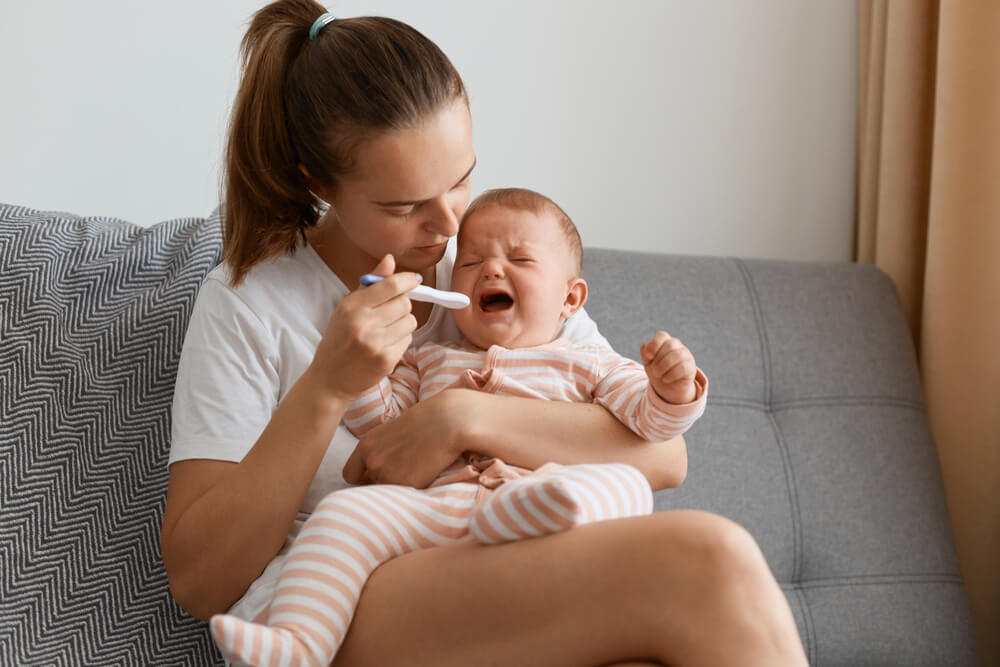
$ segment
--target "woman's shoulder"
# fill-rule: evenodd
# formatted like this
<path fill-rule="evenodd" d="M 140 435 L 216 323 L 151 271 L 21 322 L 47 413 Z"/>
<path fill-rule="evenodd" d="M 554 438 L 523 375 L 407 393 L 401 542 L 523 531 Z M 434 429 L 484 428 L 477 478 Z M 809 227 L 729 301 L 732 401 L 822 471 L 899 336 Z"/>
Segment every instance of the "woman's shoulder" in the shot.
<path fill-rule="evenodd" d="M 238 285 L 233 285 L 231 269 L 224 263 L 220 263 L 206 276 L 198 299 L 208 299 L 214 302 L 238 303 L 256 313 L 263 314 L 290 309 L 310 311 L 319 307 L 326 311 L 341 300 L 348 292 L 345 286 L 308 245 L 303 245 L 293 251 L 254 265 Z"/>

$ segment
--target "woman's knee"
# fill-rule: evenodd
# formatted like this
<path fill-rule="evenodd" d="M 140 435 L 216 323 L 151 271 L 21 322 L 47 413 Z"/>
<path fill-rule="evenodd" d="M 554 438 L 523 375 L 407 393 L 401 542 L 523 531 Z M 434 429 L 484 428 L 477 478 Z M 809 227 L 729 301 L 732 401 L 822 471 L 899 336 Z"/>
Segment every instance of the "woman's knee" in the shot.
<path fill-rule="evenodd" d="M 707 592 L 716 591 L 720 594 L 725 594 L 729 588 L 736 587 L 743 589 L 750 587 L 764 591 L 776 592 L 780 591 L 761 550 L 753 536 L 744 528 L 735 522 L 719 515 L 703 511 L 685 510 L 672 517 L 673 511 L 655 514 L 663 524 L 670 524 L 671 529 L 659 532 L 660 542 L 656 547 L 672 554 L 671 559 L 677 565 L 676 560 L 680 560 L 689 573 L 705 582 Z"/>
<path fill-rule="evenodd" d="M 719 515 L 703 512 L 698 514 L 700 519 L 696 538 L 701 540 L 700 548 L 709 565 L 727 569 L 734 569 L 739 572 L 752 572 L 767 567 L 763 554 L 756 540 L 744 527 L 733 521 Z"/>
<path fill-rule="evenodd" d="M 746 656 L 757 655 L 756 659 L 747 659 L 747 664 L 801 664 L 802 651 L 791 609 L 757 542 L 745 528 L 726 518 L 706 512 L 686 511 L 673 516 L 667 511 L 657 520 L 671 529 L 662 531 L 657 549 L 674 549 L 676 554 L 669 560 L 682 571 L 666 582 L 662 590 L 663 600 L 673 597 L 672 605 L 685 607 L 686 613 L 682 620 L 660 616 L 661 622 L 675 630 L 674 641 L 661 649 L 674 657 L 673 662 L 681 663 L 707 649 L 746 651 Z M 720 641 L 716 647 L 703 646 L 705 626 L 715 627 Z"/>

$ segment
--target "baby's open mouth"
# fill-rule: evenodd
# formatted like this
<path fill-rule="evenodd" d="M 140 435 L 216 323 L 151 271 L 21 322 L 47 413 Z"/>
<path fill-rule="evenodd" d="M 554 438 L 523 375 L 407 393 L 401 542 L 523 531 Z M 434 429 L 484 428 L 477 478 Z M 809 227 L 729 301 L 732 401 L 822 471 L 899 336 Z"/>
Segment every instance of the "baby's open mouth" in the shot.
<path fill-rule="evenodd" d="M 512 297 L 505 292 L 498 290 L 494 291 L 486 292 L 480 295 L 479 306 L 482 311 L 487 312 L 495 312 L 505 310 L 511 308 L 514 302 Z"/>

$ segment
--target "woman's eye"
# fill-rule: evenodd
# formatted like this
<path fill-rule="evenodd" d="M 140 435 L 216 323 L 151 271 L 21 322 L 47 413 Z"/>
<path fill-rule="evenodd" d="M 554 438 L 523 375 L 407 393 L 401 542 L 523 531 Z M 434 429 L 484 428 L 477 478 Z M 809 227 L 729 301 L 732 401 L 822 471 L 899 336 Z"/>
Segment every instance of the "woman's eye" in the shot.
<path fill-rule="evenodd" d="M 516 263 L 529 263 L 535 261 L 531 258 L 527 257 L 516 257 L 511 260 L 512 261 Z"/>
<path fill-rule="evenodd" d="M 396 207 L 388 209 L 388 211 L 391 215 L 399 217 L 404 217 L 413 214 L 416 209 L 416 206 L 408 206 L 404 207 Z"/>

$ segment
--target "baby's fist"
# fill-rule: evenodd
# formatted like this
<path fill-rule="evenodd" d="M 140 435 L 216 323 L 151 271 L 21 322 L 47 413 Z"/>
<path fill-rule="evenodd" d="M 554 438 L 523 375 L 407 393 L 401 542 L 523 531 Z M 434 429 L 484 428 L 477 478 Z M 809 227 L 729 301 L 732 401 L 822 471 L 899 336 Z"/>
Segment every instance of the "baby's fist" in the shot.
<path fill-rule="evenodd" d="M 680 340 L 671 336 L 666 331 L 659 331 L 640 347 L 640 356 L 653 389 L 664 401 L 674 404 L 685 404 L 694 401 L 697 395 L 696 377 L 697 367 L 692 353 Z"/>

